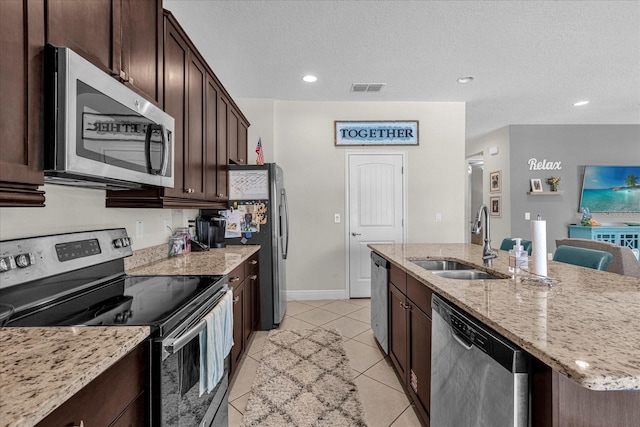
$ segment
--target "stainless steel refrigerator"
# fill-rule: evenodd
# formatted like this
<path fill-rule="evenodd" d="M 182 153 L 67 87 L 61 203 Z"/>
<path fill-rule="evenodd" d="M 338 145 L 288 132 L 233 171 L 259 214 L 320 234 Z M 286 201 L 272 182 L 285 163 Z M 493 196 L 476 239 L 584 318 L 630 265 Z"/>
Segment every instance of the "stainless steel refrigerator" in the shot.
<path fill-rule="evenodd" d="M 225 239 L 227 244 L 257 244 L 261 246 L 259 254 L 260 318 L 260 329 L 267 330 L 276 328 L 281 322 L 286 310 L 286 262 L 289 239 L 289 222 L 286 191 L 284 187 L 283 169 L 273 162 L 262 165 L 228 165 L 229 210 L 223 213 L 229 216 L 227 223 L 227 234 L 234 235 Z M 203 210 L 202 214 L 212 214 L 212 211 Z"/>

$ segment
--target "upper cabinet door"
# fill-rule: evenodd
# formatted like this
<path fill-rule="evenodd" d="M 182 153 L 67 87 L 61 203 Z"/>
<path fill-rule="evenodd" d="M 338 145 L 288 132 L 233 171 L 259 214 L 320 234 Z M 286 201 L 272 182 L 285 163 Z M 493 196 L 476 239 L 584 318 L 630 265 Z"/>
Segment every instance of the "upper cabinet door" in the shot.
<path fill-rule="evenodd" d="M 150 100 L 161 106 L 162 94 L 162 0 L 92 0 L 88 1 L 48 0 L 46 18 L 47 42 L 55 45 L 69 47 L 97 66 L 126 84 Z"/>
<path fill-rule="evenodd" d="M 138 91 L 149 100 L 161 106 L 162 96 L 163 48 L 162 44 L 163 38 L 163 15 L 162 2 L 158 0 L 122 0 L 121 39 L 122 43 L 121 58 L 125 84 Z"/>
<path fill-rule="evenodd" d="M 44 183 L 44 175 L 40 166 L 41 134 L 41 88 L 44 33 L 44 0 L 24 0 L 22 1 L 0 1 L 0 28 L 2 28 L 2 53 L 0 57 L 0 91 L 5 102 L 0 103 L 0 174 L 0 207 L 15 206 L 44 206 L 44 193 L 37 188 Z"/>
<path fill-rule="evenodd" d="M 121 69 L 120 53 L 121 47 L 121 15 L 122 9 L 120 0 L 97 0 L 85 1 L 47 0 L 46 5 L 46 15 L 47 43 L 70 48 L 103 70 L 115 76 L 119 76 Z"/>

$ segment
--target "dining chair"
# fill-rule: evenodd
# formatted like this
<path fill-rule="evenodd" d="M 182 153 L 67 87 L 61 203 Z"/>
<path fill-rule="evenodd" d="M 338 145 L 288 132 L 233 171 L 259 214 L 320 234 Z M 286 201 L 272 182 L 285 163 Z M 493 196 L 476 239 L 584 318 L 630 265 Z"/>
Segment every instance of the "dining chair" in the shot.
<path fill-rule="evenodd" d="M 552 260 L 575 265 L 599 270 L 606 271 L 608 265 L 613 259 L 613 255 L 608 252 L 584 248 L 561 245 L 556 250 Z"/>
<path fill-rule="evenodd" d="M 633 252 L 631 248 L 607 242 L 578 238 L 565 238 L 556 240 L 556 246 L 566 245 L 567 246 L 573 246 L 609 252 L 613 255 L 613 261 L 607 266 L 607 271 L 610 272 L 638 278 L 640 279 L 640 263 Z"/>
<path fill-rule="evenodd" d="M 515 243 L 515 241 L 510 238 L 504 238 L 500 246 L 500 250 L 504 250 L 506 251 L 510 250 L 514 247 Z M 532 252 L 532 242 L 533 241 L 521 239 L 521 244 L 526 251 L 527 251 L 529 256 L 531 256 Z"/>

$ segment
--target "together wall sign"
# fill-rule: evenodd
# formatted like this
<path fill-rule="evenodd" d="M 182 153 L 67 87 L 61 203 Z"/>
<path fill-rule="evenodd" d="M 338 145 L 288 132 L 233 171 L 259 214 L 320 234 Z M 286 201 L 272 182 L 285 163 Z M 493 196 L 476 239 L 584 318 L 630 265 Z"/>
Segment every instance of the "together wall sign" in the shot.
<path fill-rule="evenodd" d="M 334 121 L 335 133 L 335 146 L 347 145 L 351 146 L 358 145 L 363 146 L 386 145 L 418 145 L 419 137 L 418 139 L 419 121 Z"/>

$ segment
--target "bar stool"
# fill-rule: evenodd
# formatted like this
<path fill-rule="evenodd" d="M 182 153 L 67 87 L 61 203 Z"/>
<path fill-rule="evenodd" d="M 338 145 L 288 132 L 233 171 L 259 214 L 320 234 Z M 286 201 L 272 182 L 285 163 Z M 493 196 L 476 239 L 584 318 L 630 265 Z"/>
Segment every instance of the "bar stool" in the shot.
<path fill-rule="evenodd" d="M 613 259 L 613 255 L 608 252 L 578 247 L 562 245 L 556 249 L 552 260 L 561 262 L 580 266 L 605 271 L 609 264 Z"/>

